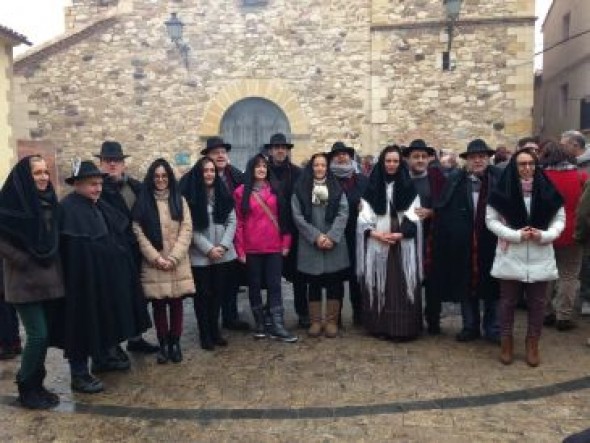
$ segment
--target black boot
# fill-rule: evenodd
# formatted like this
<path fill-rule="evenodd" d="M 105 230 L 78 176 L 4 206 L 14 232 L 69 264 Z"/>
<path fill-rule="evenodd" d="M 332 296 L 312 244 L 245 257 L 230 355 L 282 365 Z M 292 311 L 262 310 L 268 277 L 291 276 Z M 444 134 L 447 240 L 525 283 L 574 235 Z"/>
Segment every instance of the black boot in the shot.
<path fill-rule="evenodd" d="M 252 308 L 253 314 L 255 321 L 255 328 L 253 334 L 254 339 L 262 339 L 266 337 L 265 313 L 264 312 L 263 307 Z"/>
<path fill-rule="evenodd" d="M 170 360 L 174 363 L 178 363 L 182 361 L 183 358 L 179 342 L 179 337 L 170 336 L 169 339 L 168 352 Z"/>
<path fill-rule="evenodd" d="M 280 340 L 287 343 L 293 343 L 297 341 L 298 337 L 293 335 L 288 331 L 284 327 L 283 312 L 273 312 L 272 315 L 272 329 L 270 334 L 271 338 Z"/>
<path fill-rule="evenodd" d="M 36 380 L 25 382 L 17 381 L 19 395 L 18 399 L 21 405 L 26 408 L 31 409 L 49 409 L 55 406 L 48 399 L 43 397 L 40 393 L 36 385 Z"/>
<path fill-rule="evenodd" d="M 164 337 L 158 337 L 159 345 L 159 350 L 156 357 L 157 357 L 157 363 L 160 364 L 164 364 L 168 362 L 169 358 L 166 340 Z"/>
<path fill-rule="evenodd" d="M 35 384 L 38 392 L 40 396 L 48 401 L 51 405 L 53 407 L 57 406 L 60 402 L 58 395 L 48 390 L 43 386 L 43 382 L 46 375 L 46 371 L 44 367 L 36 373 L 35 380 Z"/>

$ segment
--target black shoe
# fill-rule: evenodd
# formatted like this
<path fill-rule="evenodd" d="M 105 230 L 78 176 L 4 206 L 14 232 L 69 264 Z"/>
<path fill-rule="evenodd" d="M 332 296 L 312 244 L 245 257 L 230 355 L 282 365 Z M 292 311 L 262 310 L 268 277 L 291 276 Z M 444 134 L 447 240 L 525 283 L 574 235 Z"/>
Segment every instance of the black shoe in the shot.
<path fill-rule="evenodd" d="M 362 313 L 357 311 L 354 311 L 353 314 L 353 326 L 359 327 L 363 325 L 362 318 Z"/>
<path fill-rule="evenodd" d="M 71 385 L 73 391 L 82 393 L 91 394 L 102 392 L 104 390 L 104 386 L 102 382 L 97 378 L 89 374 L 82 375 L 72 376 Z"/>
<path fill-rule="evenodd" d="M 427 331 L 429 335 L 434 336 L 442 335 L 441 334 L 441 329 L 440 324 L 434 323 L 429 323 L 427 327 Z"/>
<path fill-rule="evenodd" d="M 298 327 L 301 329 L 309 329 L 311 325 L 311 321 L 309 317 L 310 316 L 299 316 L 298 321 Z"/>
<path fill-rule="evenodd" d="M 164 338 L 159 338 L 159 350 L 156 357 L 157 357 L 157 363 L 160 364 L 164 364 L 168 362 L 169 358 L 168 352 L 166 344 L 166 339 Z"/>
<path fill-rule="evenodd" d="M 225 347 L 229 346 L 227 340 L 220 336 L 214 342 L 214 346 Z"/>
<path fill-rule="evenodd" d="M 160 348 L 158 345 L 151 344 L 142 337 L 136 340 L 128 340 L 127 349 L 130 352 L 135 352 L 147 354 L 152 354 L 158 352 Z"/>
<path fill-rule="evenodd" d="M 170 360 L 174 363 L 180 363 L 183 358 L 182 353 L 179 342 L 179 338 L 170 336 L 169 338 L 168 353 Z"/>
<path fill-rule="evenodd" d="M 39 396 L 47 400 L 53 407 L 57 406 L 60 402 L 58 395 L 46 389 L 43 385 L 44 380 L 46 375 L 45 367 L 43 367 L 37 371 L 34 377 L 34 386 Z"/>
<path fill-rule="evenodd" d="M 119 371 L 125 371 L 130 369 L 130 361 L 124 361 L 110 357 L 109 357 L 105 359 L 93 359 L 91 368 L 93 373 L 101 373 Z"/>
<path fill-rule="evenodd" d="M 477 331 L 475 331 L 463 329 L 461 332 L 456 335 L 456 341 L 461 342 L 468 342 L 476 340 L 480 338 L 481 334 Z"/>
<path fill-rule="evenodd" d="M 250 330 L 250 326 L 247 322 L 240 320 L 234 320 L 232 321 L 223 323 L 223 327 L 228 330 L 237 331 L 248 331 Z"/>
<path fill-rule="evenodd" d="M 576 325 L 573 321 L 569 320 L 557 320 L 556 323 L 556 329 L 561 332 L 562 332 L 568 331 L 573 329 L 577 326 Z"/>
<path fill-rule="evenodd" d="M 550 327 L 555 325 L 557 320 L 555 314 L 549 314 L 544 317 L 543 325 L 547 327 Z"/>
<path fill-rule="evenodd" d="M 203 350 L 212 351 L 215 349 L 215 345 L 211 341 L 207 340 L 201 340 L 200 343 L 200 345 Z"/>
<path fill-rule="evenodd" d="M 114 348 L 113 356 L 114 358 L 124 362 L 129 362 L 129 358 L 128 354 L 124 351 L 120 345 L 119 345 Z"/>
<path fill-rule="evenodd" d="M 280 340 L 286 343 L 294 343 L 298 341 L 298 337 L 290 333 L 284 326 L 283 314 L 281 312 L 277 313 L 272 313 L 272 329 L 270 335 L 271 338 Z"/>
<path fill-rule="evenodd" d="M 253 314 L 255 321 L 255 328 L 253 334 L 253 338 L 258 340 L 259 339 L 264 339 L 267 335 L 267 326 L 265 323 L 265 314 L 262 307 L 253 309 Z"/>
<path fill-rule="evenodd" d="M 21 405 L 26 408 L 31 409 L 35 409 L 40 410 L 45 409 L 49 409 L 55 406 L 48 399 L 41 395 L 36 385 L 35 380 L 27 383 L 17 381 L 18 390 L 19 394 L 18 399 Z"/>

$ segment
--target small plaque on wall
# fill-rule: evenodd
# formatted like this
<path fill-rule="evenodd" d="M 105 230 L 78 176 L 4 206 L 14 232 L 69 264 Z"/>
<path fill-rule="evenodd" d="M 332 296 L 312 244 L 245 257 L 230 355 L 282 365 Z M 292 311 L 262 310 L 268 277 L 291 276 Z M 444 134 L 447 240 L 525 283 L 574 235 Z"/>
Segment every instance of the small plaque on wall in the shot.
<path fill-rule="evenodd" d="M 187 166 L 191 164 L 191 156 L 189 152 L 180 152 L 175 154 L 175 164 L 178 166 Z"/>

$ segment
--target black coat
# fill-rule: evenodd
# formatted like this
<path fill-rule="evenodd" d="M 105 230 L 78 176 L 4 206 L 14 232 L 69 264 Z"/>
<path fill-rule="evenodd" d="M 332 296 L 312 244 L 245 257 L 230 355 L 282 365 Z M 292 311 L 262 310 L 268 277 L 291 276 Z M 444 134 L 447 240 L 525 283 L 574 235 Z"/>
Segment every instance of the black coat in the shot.
<path fill-rule="evenodd" d="M 440 198 L 435 205 L 435 221 L 433 227 L 432 276 L 432 286 L 442 301 L 461 302 L 473 296 L 486 299 L 498 298 L 498 283 L 490 274 L 495 254 L 497 238 L 485 225 L 485 208 L 478 224 L 474 219 L 474 209 L 470 180 L 466 171 L 461 169 L 455 171 L 449 176 Z M 501 170 L 489 165 L 486 171 L 487 197 L 499 178 Z M 473 259 L 474 237 L 477 238 L 476 258 L 477 268 L 474 267 Z M 474 235 L 476 223 L 480 230 Z"/>
<path fill-rule="evenodd" d="M 60 225 L 60 250 L 63 268 L 66 300 L 65 343 L 65 357 L 79 359 L 94 355 L 146 330 L 150 325 L 129 240 L 127 234 L 129 221 L 123 214 L 101 200 L 95 205 L 87 199 L 75 193 L 71 193 L 61 201 L 63 219 Z"/>
<path fill-rule="evenodd" d="M 345 232 L 346 239 L 351 267 L 350 268 L 350 278 L 355 278 L 356 262 L 356 234 L 359 211 L 360 202 L 369 182 L 367 177 L 362 174 L 355 174 L 349 179 L 338 179 L 347 198 L 349 215 Z"/>
<path fill-rule="evenodd" d="M 126 215 L 129 220 L 131 220 L 131 212 L 132 208 L 129 208 L 121 194 L 119 184 L 109 177 L 104 180 L 102 195 L 101 193 L 101 200 L 106 202 L 110 205 Z M 128 176 L 127 183 L 136 197 L 138 196 L 142 186 L 141 182 Z"/>
<path fill-rule="evenodd" d="M 296 182 L 299 180 L 302 172 L 301 168 L 289 161 L 285 166 L 277 166 L 271 163 L 270 169 L 273 177 L 274 183 L 286 202 L 285 208 L 287 212 L 286 217 L 288 231 L 292 236 L 292 245 L 288 255 L 285 259 L 283 265 L 283 275 L 287 280 L 292 282 L 297 271 L 298 239 L 298 231 L 293 221 L 291 204 L 290 204 Z"/>

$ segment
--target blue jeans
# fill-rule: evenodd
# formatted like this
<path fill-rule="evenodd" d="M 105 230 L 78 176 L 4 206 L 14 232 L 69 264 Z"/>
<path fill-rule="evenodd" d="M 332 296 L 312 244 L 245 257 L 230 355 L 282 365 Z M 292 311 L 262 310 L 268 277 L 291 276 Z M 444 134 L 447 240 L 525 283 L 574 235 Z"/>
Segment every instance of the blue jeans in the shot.
<path fill-rule="evenodd" d="M 476 298 L 471 298 L 462 302 L 461 303 L 461 311 L 464 330 L 480 333 L 481 327 L 480 300 Z M 483 300 L 483 330 L 484 336 L 491 338 L 498 337 L 500 332 L 498 309 L 499 305 L 498 300 L 487 300 Z"/>
<path fill-rule="evenodd" d="M 282 312 L 283 308 L 281 288 L 282 266 L 282 254 L 278 253 L 273 253 L 269 254 L 247 254 L 246 263 L 248 276 L 250 305 L 253 310 L 260 308 L 264 305 L 261 294 L 263 278 L 266 285 L 267 293 L 267 304 L 272 312 Z"/>

